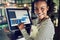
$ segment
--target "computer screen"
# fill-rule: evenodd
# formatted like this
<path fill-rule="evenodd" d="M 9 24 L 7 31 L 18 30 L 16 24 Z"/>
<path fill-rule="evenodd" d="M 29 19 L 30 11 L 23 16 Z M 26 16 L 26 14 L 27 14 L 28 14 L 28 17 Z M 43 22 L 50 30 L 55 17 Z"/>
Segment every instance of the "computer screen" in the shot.
<path fill-rule="evenodd" d="M 30 16 L 28 10 L 26 9 L 12 8 L 8 8 L 6 9 L 7 13 L 7 15 L 6 13 L 7 17 L 8 23 L 10 27 L 10 30 L 14 30 L 17 29 L 16 26 L 21 23 L 24 23 L 26 25 L 31 24 Z"/>
<path fill-rule="evenodd" d="M 25 10 L 9 10 L 9 14 L 11 25 L 11 26 L 15 26 L 19 24 L 19 23 L 30 24 L 30 22 L 27 11 Z"/>

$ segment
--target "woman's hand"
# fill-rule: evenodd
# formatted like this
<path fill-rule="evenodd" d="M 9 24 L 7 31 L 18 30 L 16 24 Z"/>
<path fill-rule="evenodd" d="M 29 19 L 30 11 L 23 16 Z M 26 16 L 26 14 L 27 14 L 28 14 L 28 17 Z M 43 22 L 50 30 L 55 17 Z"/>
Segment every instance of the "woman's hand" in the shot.
<path fill-rule="evenodd" d="M 24 24 L 22 23 L 18 25 L 18 27 L 20 30 L 24 29 Z"/>

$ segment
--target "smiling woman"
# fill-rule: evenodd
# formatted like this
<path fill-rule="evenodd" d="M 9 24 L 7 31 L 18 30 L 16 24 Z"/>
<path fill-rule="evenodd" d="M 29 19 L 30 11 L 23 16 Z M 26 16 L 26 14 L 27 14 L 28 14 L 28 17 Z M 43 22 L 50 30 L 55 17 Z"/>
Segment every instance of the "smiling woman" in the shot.
<path fill-rule="evenodd" d="M 35 22 L 34 23 L 38 22 L 36 23 L 38 24 L 33 26 L 35 27 L 37 28 L 33 28 L 33 27 L 32 25 L 31 27 L 31 31 L 29 36 L 27 32 L 25 29 L 23 24 L 22 24 L 18 26 L 20 31 L 21 31 L 26 40 L 53 40 L 54 35 L 55 33 L 54 26 L 50 18 L 47 14 L 49 9 L 49 6 L 48 6 L 46 1 L 44 0 L 36 0 L 38 1 L 34 1 L 34 11 L 33 9 L 34 12 L 37 16 L 37 21 Z M 34 35 L 32 34 L 37 33 Z M 33 14 L 33 13 L 32 12 L 32 14 Z M 22 25 L 23 25 L 23 26 L 22 27 Z M 35 32 L 35 30 L 36 30 L 36 31 Z"/>

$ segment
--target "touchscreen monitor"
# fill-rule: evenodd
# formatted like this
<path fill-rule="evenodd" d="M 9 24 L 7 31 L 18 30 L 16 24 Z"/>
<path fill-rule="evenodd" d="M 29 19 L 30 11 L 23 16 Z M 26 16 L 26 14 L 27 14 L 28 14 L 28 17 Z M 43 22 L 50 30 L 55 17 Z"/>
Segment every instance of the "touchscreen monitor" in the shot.
<path fill-rule="evenodd" d="M 31 23 L 30 17 L 29 13 L 27 9 L 23 9 L 15 8 L 6 8 L 7 21 L 8 21 L 10 31 L 11 30 L 18 30 L 17 26 L 19 25 L 17 24 L 24 23 L 26 25 L 30 25 Z"/>

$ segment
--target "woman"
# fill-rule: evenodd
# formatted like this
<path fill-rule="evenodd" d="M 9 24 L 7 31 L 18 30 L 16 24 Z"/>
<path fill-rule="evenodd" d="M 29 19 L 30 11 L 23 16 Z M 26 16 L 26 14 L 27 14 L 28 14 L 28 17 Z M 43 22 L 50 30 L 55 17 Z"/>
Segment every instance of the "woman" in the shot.
<path fill-rule="evenodd" d="M 47 14 L 48 10 L 49 10 L 49 6 L 48 6 L 46 1 L 44 0 L 37 0 L 39 1 L 35 1 L 34 4 L 34 11 L 38 18 L 37 17 L 38 21 L 38 24 L 40 25 L 33 26 L 31 27 L 31 31 L 29 36 L 24 27 L 24 24 L 22 22 L 18 27 L 19 29 L 22 33 L 26 40 L 53 40 L 54 34 L 55 34 L 54 30 L 54 26 L 53 23 L 52 23 L 50 18 Z"/>

